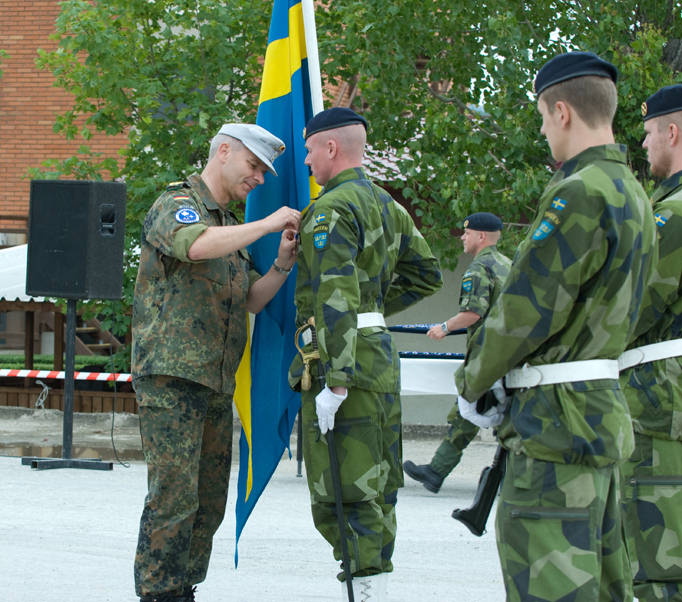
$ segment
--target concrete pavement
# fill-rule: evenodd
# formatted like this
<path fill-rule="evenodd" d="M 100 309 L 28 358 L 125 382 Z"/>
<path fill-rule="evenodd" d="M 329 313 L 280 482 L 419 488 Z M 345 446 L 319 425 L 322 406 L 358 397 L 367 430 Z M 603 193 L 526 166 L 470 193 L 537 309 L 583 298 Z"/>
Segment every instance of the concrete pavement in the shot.
<path fill-rule="evenodd" d="M 116 462 L 112 471 L 73 469 L 36 470 L 21 464 L 19 455 L 35 455 L 35 450 L 57 450 L 62 437 L 60 412 L 51 416 L 44 410 L 19 412 L 0 407 L 0 487 L 0 506 L 4 513 L 0 525 L 0 577 L 2 602 L 135 602 L 132 571 L 139 517 L 146 489 L 146 468 L 139 458 L 139 435 L 135 416 L 116 415 L 113 440 L 123 464 Z M 234 514 L 237 472 L 236 446 L 226 519 L 216 535 L 211 565 L 206 581 L 197 588 L 198 602 L 292 602 L 345 600 L 343 590 L 334 577 L 338 569 L 330 548 L 313 527 L 305 478 L 296 477 L 295 440 L 292 436 L 292 461 L 286 453 L 244 529 L 239 546 L 239 569 L 234 568 L 235 521 Z M 394 558 L 395 569 L 387 581 L 390 602 L 462 601 L 497 602 L 505 598 L 494 538 L 494 508 L 489 523 L 490 531 L 478 539 L 449 515 L 454 508 L 470 506 L 481 469 L 490 463 L 496 446 L 490 439 L 470 444 L 460 465 L 434 496 L 409 477 L 399 495 L 397 543 Z M 78 414 L 74 421 L 74 458 L 82 450 L 111 458 L 111 415 L 92 418 Z M 404 457 L 421 464 L 428 461 L 440 440 L 409 436 L 404 441 Z"/>

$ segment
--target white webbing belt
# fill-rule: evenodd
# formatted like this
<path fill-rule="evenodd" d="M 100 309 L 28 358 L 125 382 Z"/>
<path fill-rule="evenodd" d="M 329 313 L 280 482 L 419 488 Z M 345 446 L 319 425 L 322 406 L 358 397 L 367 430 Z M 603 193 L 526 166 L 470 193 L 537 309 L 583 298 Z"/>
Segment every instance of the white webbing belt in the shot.
<path fill-rule="evenodd" d="M 357 314 L 357 328 L 376 327 L 386 327 L 384 316 L 378 312 L 366 312 Z M 300 335 L 305 346 L 312 341 L 312 334 L 309 328 Z"/>
<path fill-rule="evenodd" d="M 374 327 L 386 327 L 385 319 L 382 313 L 376 312 L 366 312 L 357 314 L 357 328 Z"/>
<path fill-rule="evenodd" d="M 523 367 L 510 370 L 505 377 L 505 385 L 509 388 L 528 388 L 543 385 L 603 379 L 618 379 L 619 373 L 619 364 L 617 360 L 596 359 L 552 364 L 536 365 L 525 364 Z"/>
<path fill-rule="evenodd" d="M 625 351 L 618 359 L 619 367 L 621 371 L 636 365 L 673 357 L 682 356 L 682 340 L 680 338 L 647 345 Z"/>

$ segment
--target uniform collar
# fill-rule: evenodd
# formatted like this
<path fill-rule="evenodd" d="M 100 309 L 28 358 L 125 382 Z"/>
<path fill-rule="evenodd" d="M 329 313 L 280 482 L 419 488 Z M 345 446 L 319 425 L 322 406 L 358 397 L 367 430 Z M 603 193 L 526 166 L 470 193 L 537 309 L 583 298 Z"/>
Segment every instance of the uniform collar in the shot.
<path fill-rule="evenodd" d="M 557 175 L 561 174 L 562 177 L 567 177 L 591 163 L 604 160 L 617 162 L 627 164 L 627 147 L 622 144 L 608 144 L 589 147 L 563 163 L 557 173 Z"/>
<path fill-rule="evenodd" d="M 661 182 L 659 186 L 655 190 L 652 196 L 652 203 L 655 203 L 667 197 L 679 188 L 682 188 L 682 171 L 679 171 Z"/>
<path fill-rule="evenodd" d="M 209 188 L 201 177 L 199 173 L 192 173 L 187 179 L 193 189 L 198 191 L 202 201 L 208 210 L 215 210 L 224 211 L 215 200 Z"/>
<path fill-rule="evenodd" d="M 346 182 L 354 180 L 366 180 L 368 179 L 360 166 L 355 168 L 350 168 L 342 171 L 328 181 L 320 193 L 319 198 L 334 188 Z"/>

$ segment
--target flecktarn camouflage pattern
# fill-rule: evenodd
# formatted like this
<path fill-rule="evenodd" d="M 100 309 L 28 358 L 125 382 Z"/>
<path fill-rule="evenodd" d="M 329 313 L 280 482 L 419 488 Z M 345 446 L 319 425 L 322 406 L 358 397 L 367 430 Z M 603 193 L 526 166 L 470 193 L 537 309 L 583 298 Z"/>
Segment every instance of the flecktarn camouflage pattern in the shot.
<path fill-rule="evenodd" d="M 228 488 L 232 445 L 232 397 L 235 373 L 246 342 L 246 299 L 251 281 L 257 278 L 247 254 L 240 251 L 221 258 L 192 262 L 187 255 L 191 245 L 208 227 L 237 224 L 235 216 L 220 208 L 198 173 L 186 180 L 172 185 L 155 201 L 145 218 L 133 308 L 133 337 L 132 370 L 139 408 L 141 436 L 148 469 L 148 491 L 141 519 L 135 566 L 136 593 L 143 595 L 179 590 L 203 581 L 208 566 L 213 535 L 223 519 Z"/>
<path fill-rule="evenodd" d="M 223 519 L 227 500 L 232 448 L 233 418 L 231 396 L 217 393 L 201 385 L 172 377 L 153 376 L 137 379 L 136 394 L 141 403 L 139 409 L 141 435 L 148 474 L 148 492 L 141 518 L 134 572 L 136 592 L 139 596 L 182 589 L 204 581 L 208 569 L 213 537 Z"/>
<path fill-rule="evenodd" d="M 246 252 L 242 250 L 220 258 L 193 262 L 186 256 L 190 246 L 208 226 L 237 225 L 236 217 L 218 206 L 200 176 L 192 175 L 187 182 L 171 187 L 155 201 L 145 218 L 140 261 L 133 306 L 133 323 L 132 372 L 134 377 L 153 374 L 173 375 L 200 383 L 216 391 L 234 393 L 234 376 L 246 342 L 246 299 L 250 284 L 258 277 Z"/>

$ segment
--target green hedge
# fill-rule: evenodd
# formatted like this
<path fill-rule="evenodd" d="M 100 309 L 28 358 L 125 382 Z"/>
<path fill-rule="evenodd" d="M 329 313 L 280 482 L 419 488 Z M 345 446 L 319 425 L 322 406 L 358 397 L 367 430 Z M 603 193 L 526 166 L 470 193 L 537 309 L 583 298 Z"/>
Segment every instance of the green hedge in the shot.
<path fill-rule="evenodd" d="M 111 358 L 104 356 L 75 355 L 75 370 L 80 371 L 85 366 L 90 366 L 97 365 L 102 367 L 102 372 L 109 372 L 111 367 Z M 24 354 L 0 354 L 0 368 L 5 369 L 25 369 Z M 54 365 L 52 355 L 36 354 L 34 357 L 34 364 L 33 369 L 42 370 L 52 370 Z"/>

